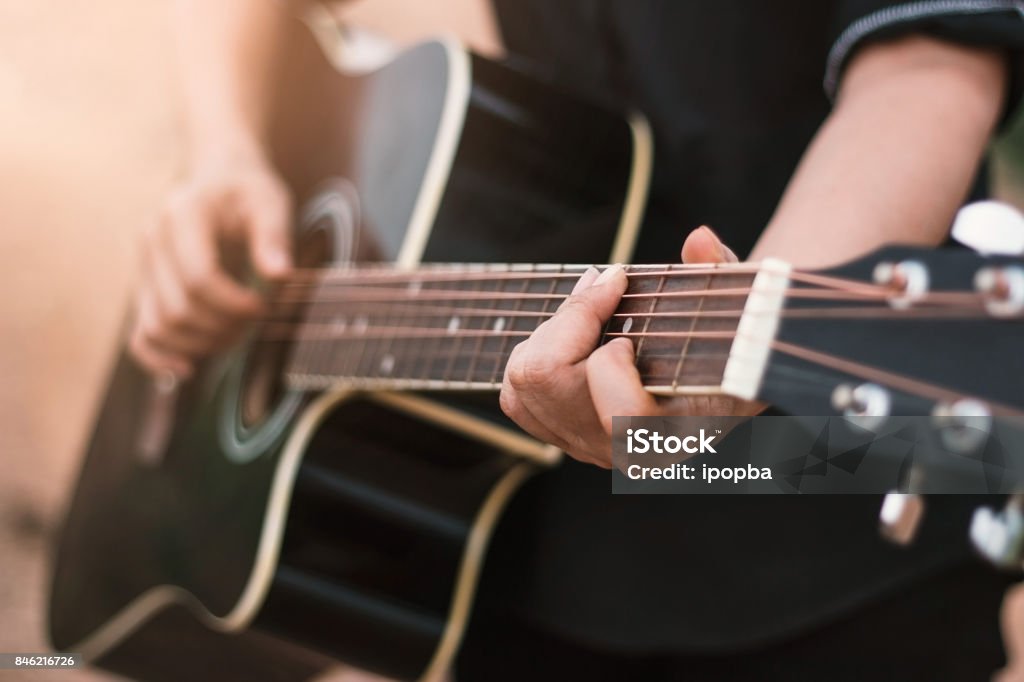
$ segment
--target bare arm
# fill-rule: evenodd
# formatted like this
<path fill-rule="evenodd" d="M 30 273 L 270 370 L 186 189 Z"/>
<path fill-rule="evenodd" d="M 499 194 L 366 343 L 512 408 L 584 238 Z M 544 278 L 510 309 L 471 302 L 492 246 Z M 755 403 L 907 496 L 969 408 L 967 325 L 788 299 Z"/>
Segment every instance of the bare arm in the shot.
<path fill-rule="evenodd" d="M 753 258 L 776 255 L 800 266 L 815 266 L 845 260 L 887 242 L 939 243 L 945 236 L 954 213 L 966 194 L 1002 108 L 1006 66 L 998 53 L 961 48 L 925 38 L 910 38 L 863 49 L 849 66 L 837 104 L 805 154 L 773 218 L 754 251 Z M 501 397 L 504 411 L 523 428 L 539 438 L 558 445 L 582 461 L 609 467 L 611 460 L 610 433 L 612 415 L 692 415 L 753 414 L 759 407 L 748 402 L 686 397 L 660 403 L 644 391 L 635 365 L 633 346 L 621 338 L 593 350 L 627 283 L 622 271 L 612 271 L 601 283 L 586 275 L 569 302 L 514 351 L 507 366 Z M 684 261 L 707 262 L 735 259 L 709 230 L 700 229 L 690 234 L 683 248 Z"/>
<path fill-rule="evenodd" d="M 204 162 L 211 156 L 217 159 L 230 152 L 260 154 L 265 146 L 272 84 L 277 65 L 287 47 L 289 14 L 296 6 L 274 0 L 176 0 L 172 10 L 178 69 L 183 90 L 188 131 L 189 152 L 193 162 Z"/>
<path fill-rule="evenodd" d="M 886 243 L 899 242 L 935 245 L 944 240 L 953 216 L 967 194 L 1003 106 L 1006 71 L 1005 59 L 999 52 L 965 48 L 923 37 L 913 37 L 865 47 L 849 65 L 834 109 L 805 154 L 772 219 L 753 252 L 752 259 L 777 255 L 799 266 L 818 266 L 845 260 Z"/>
<path fill-rule="evenodd" d="M 291 267 L 290 240 L 291 198 L 288 189 L 269 161 L 266 145 L 276 67 L 288 45 L 295 6 L 275 0 L 176 0 L 172 11 L 179 74 L 185 98 L 187 167 L 184 177 L 170 193 L 146 237 L 130 349 L 138 362 L 152 372 L 170 371 L 181 377 L 191 374 L 196 359 L 234 342 L 247 321 L 265 313 L 264 300 L 225 270 L 225 250 L 243 248 L 257 273 L 270 280 L 286 275 Z"/>

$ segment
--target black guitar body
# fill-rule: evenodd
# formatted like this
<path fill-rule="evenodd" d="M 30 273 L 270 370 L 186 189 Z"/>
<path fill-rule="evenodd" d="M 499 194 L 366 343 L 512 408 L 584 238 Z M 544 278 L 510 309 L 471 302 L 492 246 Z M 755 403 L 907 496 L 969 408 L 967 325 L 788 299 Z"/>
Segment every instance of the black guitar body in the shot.
<path fill-rule="evenodd" d="M 198 376 L 179 388 L 159 387 L 125 355 L 117 362 L 57 547 L 48 628 L 56 650 L 80 652 L 99 665 L 137 679 L 303 679 L 340 660 L 403 680 L 441 675 L 457 649 L 490 532 L 518 484 L 557 454 L 519 434 L 500 414 L 494 394 L 440 400 L 420 394 L 296 393 L 277 380 L 288 345 L 255 335 L 243 348 L 208 362 Z M 327 65 L 311 40 L 283 71 L 277 134 L 278 162 L 306 207 L 298 223 L 303 261 L 366 259 L 413 265 L 420 261 L 501 261 L 600 262 L 628 258 L 629 234 L 636 229 L 649 164 L 642 127 L 532 80 L 518 71 L 478 59 L 445 42 L 428 43 L 403 54 L 377 72 L 348 76 Z"/>

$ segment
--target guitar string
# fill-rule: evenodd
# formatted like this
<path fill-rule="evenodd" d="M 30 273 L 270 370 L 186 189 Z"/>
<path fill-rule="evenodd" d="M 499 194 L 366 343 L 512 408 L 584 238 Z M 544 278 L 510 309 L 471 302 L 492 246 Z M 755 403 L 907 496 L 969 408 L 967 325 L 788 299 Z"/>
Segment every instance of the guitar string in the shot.
<path fill-rule="evenodd" d="M 912 317 L 991 317 L 984 306 L 972 307 L 961 307 L 895 308 L 888 305 L 877 306 L 813 307 L 785 309 L 779 311 L 752 309 L 705 310 L 613 313 L 609 319 L 649 318 L 655 319 L 724 318 L 739 318 L 745 315 L 802 318 L 835 317 L 883 317 L 887 315 L 895 318 Z M 390 307 L 386 308 L 389 315 L 400 311 L 405 318 L 428 318 L 458 315 L 460 319 L 501 317 L 550 319 L 555 313 L 501 308 L 491 309 L 469 308 L 453 305 L 449 306 L 409 306 L 402 308 Z M 317 320 L 333 321 L 342 313 L 354 316 L 369 312 L 379 312 L 378 308 L 353 306 L 344 309 L 308 312 L 297 325 L 306 324 L 314 327 Z M 269 324 L 283 324 L 280 320 L 292 321 L 297 316 L 293 313 L 275 311 L 261 318 Z"/>
<path fill-rule="evenodd" d="M 963 393 L 910 377 L 807 348 L 791 343 L 775 340 L 771 345 L 773 349 L 782 353 L 847 374 L 888 386 L 894 389 L 938 402 L 954 402 L 970 396 Z M 992 411 L 993 416 L 1002 417 L 1024 417 L 1024 410 L 986 399 L 986 403 Z"/>
<path fill-rule="evenodd" d="M 425 289 L 413 292 L 402 289 L 354 288 L 353 292 L 334 297 L 321 295 L 309 299 L 281 298 L 278 303 L 304 304 L 356 302 L 397 303 L 421 301 L 474 300 L 482 301 L 531 299 L 535 300 L 552 299 L 565 300 L 568 296 L 560 294 L 526 293 L 445 290 L 439 289 Z M 877 292 L 815 289 L 787 287 L 784 295 L 788 298 L 846 301 L 886 301 L 900 298 L 901 294 L 893 291 Z M 718 289 L 640 293 L 625 293 L 620 297 L 624 300 L 638 300 L 658 298 L 743 297 L 755 290 L 750 286 Z M 966 303 L 971 304 L 984 303 L 987 297 L 977 292 L 937 291 L 924 294 L 913 302 L 917 305 Z M 335 290 L 329 293 L 340 293 Z"/>
<path fill-rule="evenodd" d="M 783 342 L 773 341 L 772 348 L 816 364 L 888 385 L 906 392 L 938 400 L 953 400 L 964 397 L 959 393 L 908 377 Z M 939 314 L 949 316 L 981 313 L 982 296 L 973 292 L 940 292 L 926 294 L 917 304 L 951 304 L 967 302 L 979 307 L 966 309 L 924 309 L 917 307 L 901 310 L 884 307 L 849 309 L 807 309 L 780 311 L 791 316 L 821 317 L 826 315 L 865 316 L 878 317 L 880 312 L 899 320 L 914 316 Z M 838 287 L 840 291 L 786 288 L 788 297 L 813 298 L 821 300 L 888 300 L 895 294 L 891 288 L 814 275 L 813 285 Z M 736 332 L 692 332 L 607 332 L 604 337 L 648 338 L 652 337 L 718 340 L 726 341 L 736 338 Z M 565 299 L 564 295 L 533 294 L 466 296 L 466 292 L 428 289 L 429 294 L 442 299 L 485 299 L 497 306 L 496 300 L 509 298 L 521 303 L 523 299 L 550 300 Z M 669 292 L 650 294 L 626 294 L 622 298 L 645 299 L 719 296 L 742 296 L 750 293 L 750 287 L 686 292 Z M 429 328 L 421 328 L 413 330 L 413 336 L 437 336 L 526 338 L 531 332 L 501 332 L 493 330 L 458 330 L 454 332 Z M 661 318 L 738 317 L 744 311 L 685 311 L 654 314 L 652 310 L 647 316 Z M 493 317 L 497 314 L 511 313 L 497 308 L 479 312 L 453 306 L 447 312 L 470 316 Z M 536 279 L 551 278 L 551 273 L 508 273 L 507 279 Z M 372 338 L 376 328 L 368 328 L 351 337 L 334 335 L 331 339 L 346 338 L 361 339 Z M 469 272 L 460 279 L 479 281 L 485 273 L 493 280 L 494 272 L 483 273 Z M 405 300 L 425 300 L 422 291 L 416 291 L 413 297 L 408 290 L 401 290 Z M 997 404 L 996 409 L 1007 414 L 1024 415 L 1020 410 Z M 725 268 L 703 268 L 699 274 L 725 274 Z M 613 317 L 644 317 L 645 313 L 616 313 Z M 353 289 L 352 282 L 334 283 L 333 288 Z M 372 294 L 393 294 L 385 287 L 374 287 Z M 441 283 L 454 281 L 449 272 L 440 277 Z M 653 273 L 626 273 L 642 277 L 660 276 Z M 526 312 L 524 316 L 543 318 L 551 316 Z M 322 296 L 325 283 L 321 280 L 316 286 Z M 371 295 L 370 300 L 381 303 L 381 297 Z M 679 275 L 686 271 L 670 270 L 668 274 Z M 479 350 L 472 355 L 476 361 L 480 356 Z M 398 278 L 399 273 L 390 273 L 389 277 Z M 689 272 L 698 277 L 698 268 Z M 351 294 L 344 302 L 353 302 Z M 568 273 L 559 277 L 575 277 Z M 416 314 L 422 316 L 428 313 L 421 311 Z M 389 336 L 395 329 L 387 329 Z"/>
<path fill-rule="evenodd" d="M 633 318 L 653 318 L 659 320 L 738 319 L 745 315 L 773 317 L 784 319 L 844 319 L 914 321 L 933 319 L 940 320 L 965 320 L 992 319 L 985 308 L 917 308 L 899 309 L 886 306 L 872 308 L 808 308 L 777 311 L 745 310 L 615 313 L 610 318 L 624 321 Z M 347 315 L 342 316 L 336 311 L 319 315 L 309 315 L 297 321 L 290 315 L 265 317 L 259 338 L 268 341 L 301 341 L 306 339 L 349 338 L 371 338 L 370 327 L 349 337 L 340 336 L 352 322 L 352 318 L 371 318 L 370 311 L 357 308 L 343 311 Z M 436 308 L 431 311 L 419 311 L 403 314 L 403 318 L 459 318 L 460 323 L 507 317 L 537 319 L 537 325 L 551 318 L 554 313 L 496 310 L 488 313 L 453 306 L 448 308 Z M 438 332 L 438 336 L 453 336 L 446 329 L 446 322 L 433 326 L 428 325 L 392 327 L 388 332 L 399 334 L 406 329 L 418 332 Z M 496 337 L 500 334 L 493 329 L 481 328 L 472 332 L 480 335 Z M 1005 318 L 1011 322 L 1022 318 Z M 521 332 L 529 336 L 532 330 Z"/>
<path fill-rule="evenodd" d="M 937 402 L 954 402 L 971 396 L 966 394 L 908 376 L 831 355 L 786 342 L 775 340 L 771 345 L 774 350 L 808 362 L 866 380 L 885 385 L 902 392 Z M 996 417 L 1024 417 L 1024 410 L 995 401 L 985 400 Z M 640 376 L 649 385 L 657 385 L 650 379 L 663 380 L 671 377 L 667 374 L 647 375 Z M 401 378 L 374 377 L 370 380 L 385 382 L 392 381 L 398 384 L 409 381 Z M 336 376 L 332 382 L 340 386 L 345 385 L 345 378 Z"/>
<path fill-rule="evenodd" d="M 583 272 L 535 271 L 508 271 L 483 268 L 463 271 L 439 270 L 419 270 L 411 271 L 383 268 L 378 272 L 371 270 L 313 270 L 310 276 L 292 275 L 281 286 L 316 288 L 324 285 L 351 286 L 374 286 L 374 279 L 397 280 L 410 284 L 423 284 L 431 282 L 454 282 L 471 281 L 479 279 L 512 281 L 526 279 L 578 279 Z M 626 275 L 628 279 L 656 278 L 673 276 L 680 279 L 703 277 L 710 275 L 729 275 L 756 274 L 762 270 L 762 265 L 754 263 L 718 264 L 710 266 L 703 264 L 667 266 L 661 265 L 627 265 Z M 842 289 L 853 286 L 875 290 L 888 290 L 885 285 L 864 282 L 817 273 L 794 270 L 786 274 L 788 280 Z M 579 265 L 559 266 L 584 271 L 595 266 Z M 648 272 L 633 272 L 629 269 L 646 267 L 659 268 Z"/>

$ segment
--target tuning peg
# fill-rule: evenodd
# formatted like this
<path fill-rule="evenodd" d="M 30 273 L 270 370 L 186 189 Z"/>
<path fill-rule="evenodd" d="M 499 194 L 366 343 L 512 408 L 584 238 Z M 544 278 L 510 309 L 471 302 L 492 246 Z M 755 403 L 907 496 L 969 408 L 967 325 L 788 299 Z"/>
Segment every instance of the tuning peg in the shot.
<path fill-rule="evenodd" d="M 832 406 L 850 422 L 863 429 L 872 431 L 883 425 L 891 412 L 892 399 L 888 390 L 876 384 L 870 383 L 863 383 L 856 386 L 844 383 L 836 386 L 831 397 Z"/>
<path fill-rule="evenodd" d="M 964 398 L 951 403 L 944 402 L 937 404 L 932 414 L 932 419 L 946 448 L 957 454 L 968 455 L 979 451 L 988 439 L 992 429 L 992 417 L 991 410 L 984 402 L 970 398 Z"/>
<path fill-rule="evenodd" d="M 975 275 L 974 284 L 977 291 L 982 294 L 987 311 L 994 317 L 1013 317 L 1019 315 L 1024 309 L 1024 269 L 1018 266 L 991 266 L 980 269 Z"/>
<path fill-rule="evenodd" d="M 973 546 L 983 557 L 998 567 L 1008 569 L 1020 569 L 1024 555 L 1024 514 L 1021 509 L 1022 499 L 1020 495 L 1013 495 L 1002 510 L 998 512 L 989 507 L 981 507 L 974 512 L 970 529 L 970 538 Z"/>
<path fill-rule="evenodd" d="M 983 255 L 1018 255 L 1024 253 L 1024 216 L 1015 208 L 1005 203 L 991 200 L 973 203 L 961 208 L 956 217 L 952 229 L 952 235 L 955 240 Z"/>
<path fill-rule="evenodd" d="M 928 267 L 919 261 L 907 260 L 898 263 L 882 262 L 877 264 L 873 272 L 873 279 L 875 283 L 889 288 L 893 294 L 888 298 L 890 306 L 900 309 L 909 307 L 928 293 L 930 282 Z"/>
<path fill-rule="evenodd" d="M 924 498 L 918 494 L 908 493 L 890 492 L 885 497 L 879 514 L 880 532 L 883 537 L 893 543 L 905 546 L 911 544 L 915 538 L 925 511 L 925 505 Z"/>

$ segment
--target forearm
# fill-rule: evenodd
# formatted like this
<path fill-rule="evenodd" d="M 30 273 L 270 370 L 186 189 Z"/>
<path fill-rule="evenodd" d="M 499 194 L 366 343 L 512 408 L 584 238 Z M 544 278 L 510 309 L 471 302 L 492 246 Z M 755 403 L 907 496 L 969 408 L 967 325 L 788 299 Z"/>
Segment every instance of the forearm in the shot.
<path fill-rule="evenodd" d="M 836 106 L 806 152 L 773 217 L 751 255 L 752 260 L 776 255 L 802 267 L 815 267 L 846 260 L 890 242 L 936 245 L 945 238 L 952 218 L 968 192 L 1003 105 L 1006 65 L 1003 57 L 995 52 L 963 48 L 925 38 L 910 38 L 866 48 L 849 64 Z"/>
<path fill-rule="evenodd" d="M 188 155 L 192 163 L 201 163 L 208 158 L 262 153 L 266 140 L 275 67 L 287 45 L 293 13 L 301 3 L 271 0 L 176 0 L 173 10 L 173 26 L 176 42 L 177 64 L 184 92 Z"/>

